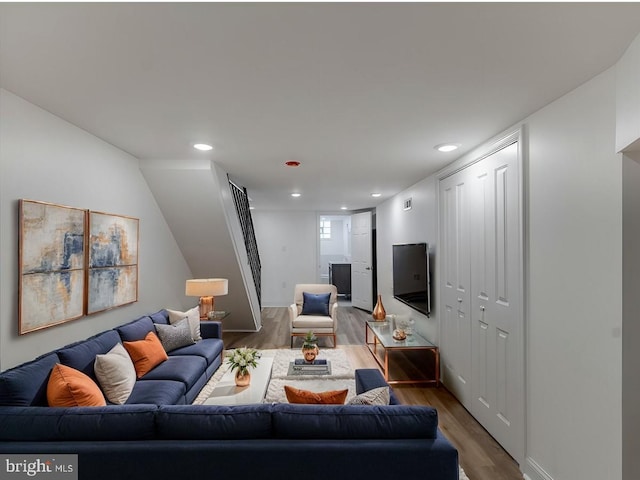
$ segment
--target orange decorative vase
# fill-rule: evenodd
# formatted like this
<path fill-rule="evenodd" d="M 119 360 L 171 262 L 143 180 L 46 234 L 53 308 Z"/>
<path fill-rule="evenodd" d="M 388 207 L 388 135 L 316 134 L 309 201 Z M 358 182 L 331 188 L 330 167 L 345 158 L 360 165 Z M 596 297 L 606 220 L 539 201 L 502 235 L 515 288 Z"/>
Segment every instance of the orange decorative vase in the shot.
<path fill-rule="evenodd" d="M 244 387 L 249 385 L 251 380 L 251 376 L 248 370 L 243 374 L 239 368 L 236 372 L 235 377 L 235 382 L 238 387 Z"/>
<path fill-rule="evenodd" d="M 317 346 L 312 347 L 314 348 L 304 347 L 303 346 L 302 351 L 304 358 L 305 362 L 308 363 L 312 364 L 315 360 L 319 352 L 319 350 Z"/>
<path fill-rule="evenodd" d="M 374 320 L 379 321 L 384 321 L 386 318 L 386 312 L 383 305 L 382 300 L 382 296 L 378 294 L 377 302 L 372 313 L 372 316 Z"/>

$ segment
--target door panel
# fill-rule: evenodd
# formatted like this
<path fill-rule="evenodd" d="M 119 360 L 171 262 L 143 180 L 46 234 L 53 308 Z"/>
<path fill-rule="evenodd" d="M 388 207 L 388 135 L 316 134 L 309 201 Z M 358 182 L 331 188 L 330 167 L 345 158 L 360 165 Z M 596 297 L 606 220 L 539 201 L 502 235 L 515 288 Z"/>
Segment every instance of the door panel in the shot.
<path fill-rule="evenodd" d="M 470 405 L 470 410 L 490 433 L 516 458 L 523 458 L 523 418 L 521 423 L 514 422 L 514 412 L 521 410 L 524 379 L 516 366 L 521 364 L 522 343 L 514 342 L 513 326 L 522 321 L 521 304 L 518 294 L 521 280 L 520 264 L 521 252 L 519 229 L 520 204 L 519 200 L 517 144 L 511 144 L 470 167 L 474 195 L 472 249 L 471 269 L 472 299 L 471 312 L 474 328 L 472 346 L 472 363 L 474 367 L 472 389 L 474 402 Z M 482 379 L 484 384 L 476 383 L 475 378 Z"/>
<path fill-rule="evenodd" d="M 369 311 L 373 310 L 373 301 L 372 294 L 373 284 L 372 249 L 372 221 L 371 212 L 364 212 L 352 215 L 351 223 L 352 227 L 352 306 Z"/>
<path fill-rule="evenodd" d="M 462 401 L 469 398 L 470 392 L 468 380 L 470 376 L 471 359 L 470 354 L 471 331 L 468 310 L 470 302 L 470 273 L 469 256 L 467 184 L 459 178 L 450 178 L 441 182 L 440 188 L 442 205 L 445 213 L 441 218 L 442 243 L 447 246 L 443 250 L 444 259 L 443 306 L 445 314 L 442 326 L 443 336 L 441 354 L 445 368 L 443 374 L 443 383 Z"/>

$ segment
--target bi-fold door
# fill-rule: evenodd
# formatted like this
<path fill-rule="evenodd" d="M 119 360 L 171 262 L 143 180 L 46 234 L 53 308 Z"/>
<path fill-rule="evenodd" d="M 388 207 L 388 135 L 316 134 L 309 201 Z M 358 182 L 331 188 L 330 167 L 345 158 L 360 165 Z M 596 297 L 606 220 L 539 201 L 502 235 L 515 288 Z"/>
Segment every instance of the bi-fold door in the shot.
<path fill-rule="evenodd" d="M 522 460 L 524 452 L 524 342 L 522 288 L 522 211 L 519 142 L 515 141 L 500 147 L 482 159 L 440 181 L 440 204 L 441 270 L 440 281 L 443 382 L 472 414 L 517 461 Z"/>

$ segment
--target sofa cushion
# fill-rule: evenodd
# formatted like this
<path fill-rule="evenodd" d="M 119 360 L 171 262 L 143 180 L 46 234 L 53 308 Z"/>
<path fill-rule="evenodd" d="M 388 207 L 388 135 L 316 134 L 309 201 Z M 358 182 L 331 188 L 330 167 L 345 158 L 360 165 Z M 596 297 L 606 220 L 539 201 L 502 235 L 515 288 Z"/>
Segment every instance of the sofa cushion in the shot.
<path fill-rule="evenodd" d="M 137 378 L 141 378 L 158 365 L 167 360 L 168 357 L 157 336 L 154 332 L 149 332 L 143 340 L 135 341 L 125 341 L 124 346 L 132 359 L 136 373 Z"/>
<path fill-rule="evenodd" d="M 185 399 L 186 387 L 183 382 L 168 380 L 146 380 L 136 382 L 130 396 L 127 400 L 126 404 L 149 404 L 162 405 L 185 404 Z"/>
<path fill-rule="evenodd" d="M 154 418 L 157 409 L 155 405 L 127 405 L 123 406 L 60 408 L 25 407 L 8 407 L 0 409 L 0 440 L 17 442 L 26 441 L 57 441 L 80 440 L 87 441 L 152 439 L 155 433 Z"/>
<path fill-rule="evenodd" d="M 111 403 L 118 404 L 124 404 L 129 397 L 132 391 L 136 381 L 136 372 L 132 361 L 126 350 L 121 343 L 117 343 L 108 353 L 97 355 L 94 364 L 94 370 L 100 386 L 106 397 Z"/>
<path fill-rule="evenodd" d="M 303 292 L 303 303 L 301 315 L 312 315 L 329 316 L 329 305 L 331 293 L 318 293 L 318 294 Z"/>
<path fill-rule="evenodd" d="M 348 389 L 319 392 L 314 392 L 296 388 L 288 385 L 284 385 L 285 394 L 289 403 L 296 404 L 344 404 L 346 397 L 348 393 Z"/>
<path fill-rule="evenodd" d="M 255 404 L 253 405 L 223 406 L 203 405 L 187 405 L 183 406 L 169 405 L 161 406 L 158 411 L 157 422 L 158 436 L 162 439 L 216 440 L 251 439 L 263 439 L 271 437 L 271 404 Z"/>
<path fill-rule="evenodd" d="M 203 339 L 222 339 L 222 322 L 218 321 L 202 321 L 200 325 L 200 329 L 201 335 Z"/>
<path fill-rule="evenodd" d="M 273 418 L 274 436 L 278 438 L 299 439 L 384 439 L 436 439 L 438 420 L 436 410 L 430 407 L 398 405 L 390 406 L 326 405 L 308 405 L 274 404 L 273 409 Z"/>
<path fill-rule="evenodd" d="M 156 332 L 151 318 L 148 316 L 144 316 L 140 318 L 116 328 L 123 342 L 128 341 L 136 341 L 144 339 L 149 332 Z"/>
<path fill-rule="evenodd" d="M 166 325 L 170 324 L 168 312 L 164 309 L 161 310 L 149 316 L 154 324 L 162 324 Z"/>
<path fill-rule="evenodd" d="M 194 344 L 188 320 L 186 318 L 172 325 L 154 324 L 162 345 L 166 352 L 170 352 L 178 348 Z"/>
<path fill-rule="evenodd" d="M 200 316 L 199 307 L 197 306 L 185 311 L 185 312 L 167 309 L 169 317 L 169 322 L 173 324 L 178 322 L 185 318 L 187 318 L 189 322 L 191 330 L 193 340 L 198 341 L 202 339 L 200 328 Z"/>
<path fill-rule="evenodd" d="M 223 350 L 224 346 L 222 340 L 215 338 L 204 338 L 204 339 L 193 344 L 173 350 L 167 354 L 171 356 L 192 355 L 199 356 L 205 359 L 208 365 L 210 365 L 219 357 Z"/>
<path fill-rule="evenodd" d="M 50 373 L 54 365 L 60 362 L 57 353 L 49 353 L 34 360 L 5 371 L 0 374 L 0 405 L 25 406 L 44 406 L 48 405 L 46 395 L 47 385 Z"/>
<path fill-rule="evenodd" d="M 150 380 L 170 380 L 182 382 L 188 391 L 193 386 L 204 373 L 206 369 L 206 360 L 198 356 L 172 356 L 139 379 L 143 381 Z"/>
<path fill-rule="evenodd" d="M 47 398 L 49 406 L 56 407 L 99 406 L 105 406 L 106 402 L 104 396 L 96 383 L 88 376 L 80 371 L 65 365 L 57 364 L 52 369 L 47 386 Z"/>
<path fill-rule="evenodd" d="M 80 371 L 87 375 L 94 380 L 96 380 L 94 369 L 95 356 L 99 354 L 104 354 L 111 350 L 120 340 L 119 336 L 115 330 L 110 330 L 101 333 L 79 342 L 67 346 L 57 351 L 61 363 Z"/>

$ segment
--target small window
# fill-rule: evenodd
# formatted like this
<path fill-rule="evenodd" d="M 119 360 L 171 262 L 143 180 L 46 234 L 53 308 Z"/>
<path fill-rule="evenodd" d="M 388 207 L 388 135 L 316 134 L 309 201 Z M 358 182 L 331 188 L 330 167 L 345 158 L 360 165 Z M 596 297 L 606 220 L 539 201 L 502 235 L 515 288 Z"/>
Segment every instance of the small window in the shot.
<path fill-rule="evenodd" d="M 331 221 L 329 220 L 320 220 L 320 239 L 331 239 Z"/>

